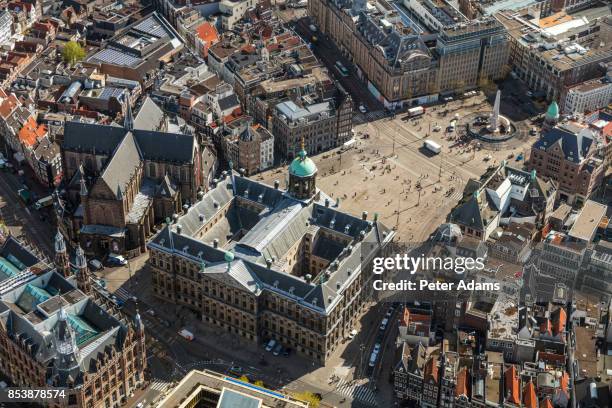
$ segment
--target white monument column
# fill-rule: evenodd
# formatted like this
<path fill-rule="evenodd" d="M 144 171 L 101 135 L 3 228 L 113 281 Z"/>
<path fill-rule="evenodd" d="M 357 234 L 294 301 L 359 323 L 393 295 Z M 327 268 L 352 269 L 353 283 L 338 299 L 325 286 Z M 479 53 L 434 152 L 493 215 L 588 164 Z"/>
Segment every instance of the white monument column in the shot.
<path fill-rule="evenodd" d="M 494 103 L 493 112 L 490 118 L 489 125 L 489 131 L 494 133 L 498 132 L 499 128 L 499 118 L 500 102 L 500 98 L 501 92 L 499 89 L 496 94 L 495 102 Z"/>

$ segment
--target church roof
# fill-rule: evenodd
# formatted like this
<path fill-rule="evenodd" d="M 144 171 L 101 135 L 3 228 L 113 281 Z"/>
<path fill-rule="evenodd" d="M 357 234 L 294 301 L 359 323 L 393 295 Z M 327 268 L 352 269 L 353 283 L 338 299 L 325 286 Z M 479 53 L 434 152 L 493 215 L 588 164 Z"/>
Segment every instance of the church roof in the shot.
<path fill-rule="evenodd" d="M 125 191 L 130 181 L 141 162 L 142 156 L 131 132 L 128 132 L 115 150 L 110 160 L 101 174 L 101 178 L 104 182 L 115 195 L 118 200 L 122 198 L 122 191 Z"/>

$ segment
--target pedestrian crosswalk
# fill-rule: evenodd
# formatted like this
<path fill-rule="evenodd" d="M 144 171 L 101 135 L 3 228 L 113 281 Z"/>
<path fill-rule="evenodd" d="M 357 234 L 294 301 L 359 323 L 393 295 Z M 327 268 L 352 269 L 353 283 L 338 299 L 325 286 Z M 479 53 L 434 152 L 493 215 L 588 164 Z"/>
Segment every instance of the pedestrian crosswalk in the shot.
<path fill-rule="evenodd" d="M 372 407 L 377 407 L 376 396 L 370 386 L 366 384 L 361 385 L 343 380 L 340 380 L 335 388 L 336 392 L 353 400 Z"/>
<path fill-rule="evenodd" d="M 150 389 L 151 389 L 162 392 L 166 390 L 170 384 L 170 382 L 168 382 L 161 380 L 157 380 L 159 381 L 155 381 L 150 384 Z"/>
<path fill-rule="evenodd" d="M 387 113 L 384 111 L 380 110 L 378 111 L 374 111 L 366 113 L 365 116 L 366 117 L 368 121 L 373 121 L 381 119 L 387 116 Z"/>
<path fill-rule="evenodd" d="M 447 196 L 449 201 L 459 201 L 463 196 L 463 191 L 461 190 L 456 190 L 449 196 Z"/>
<path fill-rule="evenodd" d="M 127 291 L 128 290 L 122 288 L 118 288 L 114 293 L 114 294 L 116 297 L 124 302 L 126 302 L 130 299 L 131 299 L 133 295 Z"/>
<path fill-rule="evenodd" d="M 374 111 L 365 113 L 365 114 L 361 113 L 357 113 L 354 117 L 354 124 L 359 124 L 367 122 L 375 121 L 383 118 L 387 116 L 389 114 L 382 110 L 377 110 L 379 111 Z"/>

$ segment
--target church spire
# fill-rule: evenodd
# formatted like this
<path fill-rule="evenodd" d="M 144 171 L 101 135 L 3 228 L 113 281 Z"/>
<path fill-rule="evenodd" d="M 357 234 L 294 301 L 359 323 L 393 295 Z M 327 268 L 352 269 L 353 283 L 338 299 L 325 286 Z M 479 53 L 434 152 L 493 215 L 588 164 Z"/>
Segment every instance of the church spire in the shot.
<path fill-rule="evenodd" d="M 80 183 L 80 195 L 82 196 L 86 196 L 88 195 L 88 191 L 87 189 L 85 180 L 83 172 L 81 172 Z"/>
<path fill-rule="evenodd" d="M 54 336 L 53 338 L 56 354 L 53 368 L 54 372 L 54 378 L 57 378 L 59 381 L 57 385 L 62 385 L 71 377 L 74 379 L 80 371 L 79 360 L 79 350 L 76 342 L 76 338 L 73 330 L 70 324 L 68 316 L 62 305 L 58 312 L 58 319 L 54 329 Z"/>
<path fill-rule="evenodd" d="M 86 258 L 85 257 L 84 252 L 80 245 L 78 245 L 76 249 L 76 255 L 75 266 L 80 270 L 86 268 L 87 268 Z"/>
<path fill-rule="evenodd" d="M 58 229 L 54 239 L 55 255 L 54 262 L 59 273 L 66 277 L 70 275 L 69 259 L 67 254 L 65 240 L 58 227 Z"/>
<path fill-rule="evenodd" d="M 66 251 L 65 241 L 63 236 L 58 228 L 57 232 L 55 236 L 55 242 L 54 240 L 55 246 L 55 250 L 56 254 L 61 253 L 65 253 Z"/>
<path fill-rule="evenodd" d="M 91 290 L 91 284 L 87 262 L 84 252 L 80 245 L 78 245 L 75 252 L 76 257 L 75 262 L 75 266 L 77 270 L 76 274 L 77 282 L 77 286 L 84 294 L 89 294 Z"/>

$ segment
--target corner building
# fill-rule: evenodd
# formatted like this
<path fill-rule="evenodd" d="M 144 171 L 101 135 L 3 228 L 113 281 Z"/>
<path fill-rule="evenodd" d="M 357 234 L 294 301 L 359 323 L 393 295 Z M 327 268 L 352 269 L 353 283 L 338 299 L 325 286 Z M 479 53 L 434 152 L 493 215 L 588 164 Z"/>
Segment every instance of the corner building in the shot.
<path fill-rule="evenodd" d="M 65 243 L 59 231 L 55 240 L 57 268 L 52 267 L 39 260 L 12 237 L 0 249 L 0 372 L 13 388 L 63 389 L 66 394 L 55 400 L 46 401 L 44 406 L 52 408 L 105 408 L 121 406 L 138 387 L 142 386 L 147 365 L 144 327 L 139 315 L 131 322 L 106 298 L 93 288 L 84 253 L 79 246 L 76 251 L 75 274 L 69 272 Z M 20 406 L 34 406 L 28 402 L 23 402 Z"/>

